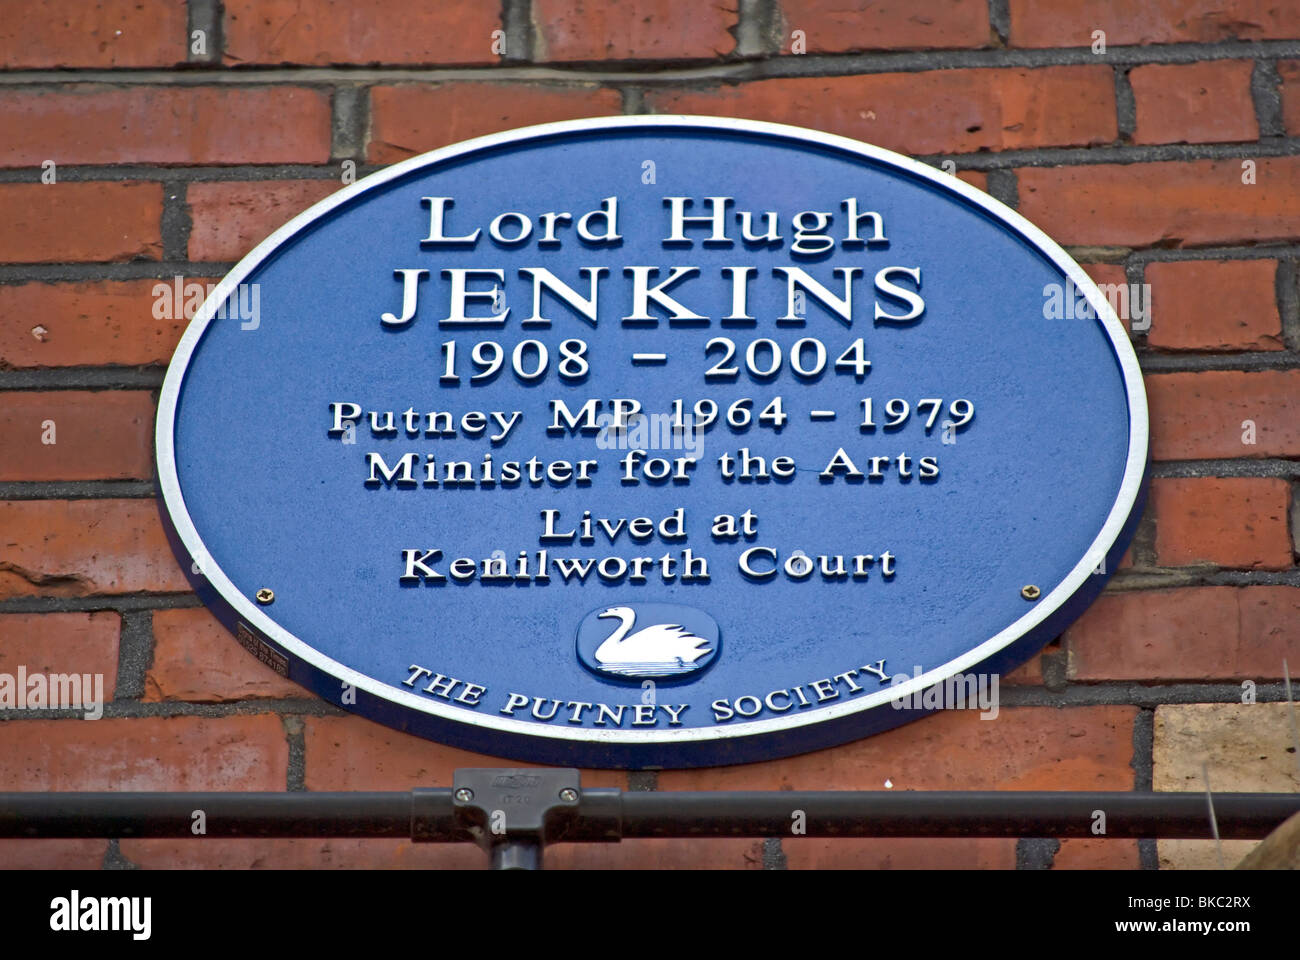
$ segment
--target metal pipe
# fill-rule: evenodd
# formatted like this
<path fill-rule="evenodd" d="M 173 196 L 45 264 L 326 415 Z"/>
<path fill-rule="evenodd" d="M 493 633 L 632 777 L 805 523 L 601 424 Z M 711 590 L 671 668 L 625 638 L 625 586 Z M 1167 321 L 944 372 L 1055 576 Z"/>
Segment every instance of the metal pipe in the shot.
<path fill-rule="evenodd" d="M 1211 834 L 1203 793 L 956 792 L 781 792 L 738 793 L 632 792 L 622 794 L 622 837 L 749 837 L 791 835 L 796 825 L 809 837 L 1009 837 L 1209 838 Z M 1226 838 L 1256 838 L 1265 836 L 1300 808 L 1300 794 L 1214 794 L 1220 832 Z"/>
<path fill-rule="evenodd" d="M 197 826 L 201 818 L 205 835 L 227 837 L 411 837 L 413 794 L 398 792 L 105 793 L 0 793 L 0 837 L 124 838 L 131 837 L 186 837 L 198 835 Z M 451 814 L 450 790 L 446 792 L 446 816 Z"/>
<path fill-rule="evenodd" d="M 676 792 L 626 792 L 604 788 L 583 790 L 574 820 L 548 842 L 606 842 L 623 837 L 760 837 L 793 835 L 797 824 L 808 837 L 1006 837 L 1207 838 L 1211 836 L 1203 793 L 980 792 Z M 0 793 L 0 838 L 190 837 L 196 835 L 200 812 L 207 837 L 405 837 L 434 842 L 469 841 L 473 835 L 457 821 L 449 787 L 406 792 L 281 793 Z M 1300 810 L 1300 794 L 1226 793 L 1213 795 L 1220 831 L 1223 838 L 1259 838 Z"/>
<path fill-rule="evenodd" d="M 541 870 L 543 861 L 542 844 L 528 841 L 500 843 L 491 847 L 489 853 L 489 868 L 493 870 Z"/>

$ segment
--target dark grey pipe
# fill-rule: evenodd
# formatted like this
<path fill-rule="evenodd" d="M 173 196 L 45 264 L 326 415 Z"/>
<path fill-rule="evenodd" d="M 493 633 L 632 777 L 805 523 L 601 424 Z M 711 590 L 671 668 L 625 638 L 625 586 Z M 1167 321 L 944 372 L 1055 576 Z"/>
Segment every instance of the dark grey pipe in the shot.
<path fill-rule="evenodd" d="M 1205 795 L 1193 793 L 974 792 L 626 792 L 610 789 L 584 790 L 574 818 L 547 832 L 546 842 L 606 842 L 625 837 L 758 837 L 802 835 L 821 837 L 1010 837 L 1207 838 L 1211 836 Z M 196 835 L 197 812 L 201 811 L 207 837 L 404 837 L 427 842 L 469 841 L 474 837 L 456 818 L 450 788 L 434 788 L 409 792 L 283 793 L 0 793 L 0 838 L 66 838 L 185 837 Z M 1300 794 L 1214 794 L 1219 833 L 1224 838 L 1261 838 L 1300 809 Z M 1098 811 L 1105 815 L 1105 833 L 1097 833 Z"/>
<path fill-rule="evenodd" d="M 752 837 L 793 835 L 797 811 L 803 811 L 798 820 L 808 837 L 1009 837 L 1210 838 L 1211 832 L 1205 795 L 1192 793 L 969 792 L 780 792 L 724 793 L 640 792 L 622 794 L 622 837 Z M 1259 838 L 1268 834 L 1290 815 L 1300 811 L 1300 794 L 1214 794 L 1214 806 L 1220 835 L 1225 838 Z M 1104 814 L 1104 834 L 1096 831 L 1102 820 Z"/>

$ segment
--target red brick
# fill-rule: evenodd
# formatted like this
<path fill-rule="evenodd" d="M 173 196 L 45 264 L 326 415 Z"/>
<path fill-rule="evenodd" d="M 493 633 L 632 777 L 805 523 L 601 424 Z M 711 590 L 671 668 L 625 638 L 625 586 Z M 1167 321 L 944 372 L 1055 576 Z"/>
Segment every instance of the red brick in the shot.
<path fill-rule="evenodd" d="M 131 366 L 167 363 L 186 325 L 185 319 L 163 320 L 153 318 L 154 285 L 168 281 L 143 279 L 124 281 L 97 281 L 62 283 L 33 282 L 0 286 L 0 368 L 52 367 L 105 364 Z"/>
<path fill-rule="evenodd" d="M 1167 590 L 1125 591 L 1105 594 L 1066 632 L 1070 678 L 1084 682 L 1114 680 L 1151 681 L 1256 680 L 1281 679 L 1283 658 L 1300 662 L 1300 589 L 1286 586 L 1253 586 L 1245 587 L 1196 587 Z"/>
<path fill-rule="evenodd" d="M 149 313 L 156 318 L 177 317 L 182 331 L 188 321 L 195 316 L 203 303 L 219 285 L 220 277 L 190 277 L 175 275 L 171 277 L 151 281 Z"/>
<path fill-rule="evenodd" d="M 174 0 L 97 0 L 93 3 L 68 3 L 64 0 L 27 0 L 20 4 L 9 4 L 0 23 L 0 63 L 7 69 L 44 69 L 60 67 L 94 68 L 168 66 L 187 60 L 187 16 L 185 3 Z"/>
<path fill-rule="evenodd" d="M 1059 655 L 1060 651 L 1059 644 L 1054 641 L 1040 652 L 1035 654 L 1023 664 L 1001 677 L 1000 684 L 1011 686 L 1042 686 L 1044 681 L 1043 676 L 1043 658 L 1048 655 Z"/>
<path fill-rule="evenodd" d="M 1250 89 L 1254 62 L 1222 60 L 1182 65 L 1152 64 L 1135 67 L 1128 73 L 1136 104 L 1136 126 L 1132 142 L 1140 144 L 1175 143 L 1202 143 L 1258 140 L 1259 130 Z"/>
<path fill-rule="evenodd" d="M 1150 346 L 1170 350 L 1284 350 L 1275 287 L 1277 262 L 1270 260 L 1246 261 L 1178 261 L 1149 263 L 1144 278 L 1151 287 L 1152 323 L 1146 337 Z"/>
<path fill-rule="evenodd" d="M 851 137 L 904 153 L 922 154 L 1105 143 L 1117 136 L 1112 75 L 1107 68 L 1089 65 L 1022 69 L 966 69 L 843 77 L 776 79 L 696 90 L 654 88 L 646 91 L 646 104 L 655 113 L 705 114 L 783 122 Z"/>
<path fill-rule="evenodd" d="M 927 869 L 1015 869 L 1017 840 L 1013 838 L 882 838 L 857 839 L 791 837 L 782 839 L 782 848 L 789 869 L 870 870 Z"/>
<path fill-rule="evenodd" d="M 1060 243 L 1068 245 L 1179 246 L 1275 241 L 1290 242 L 1300 230 L 1300 157 L 1274 157 L 1247 161 L 1237 160 L 1088 165 L 1073 167 L 1027 168 L 1018 170 L 1020 212 Z M 1243 184 L 1247 163 L 1254 164 L 1255 184 Z"/>
<path fill-rule="evenodd" d="M 1097 263 L 1080 264 L 1091 279 L 1099 285 L 1122 285 L 1127 284 L 1127 274 L 1122 264 Z"/>
<path fill-rule="evenodd" d="M 1265 677 L 1280 678 L 1277 664 L 1268 665 L 1268 654 L 1271 650 L 1275 659 L 1277 649 L 1288 650 L 1288 659 L 1296 658 L 1296 644 L 1300 639 L 1300 591 L 1293 587 L 1277 586 L 1244 587 L 1237 596 L 1241 616 L 1240 629 L 1243 644 L 1249 643 L 1263 652 L 1259 655 L 1262 665 L 1258 675 Z"/>
<path fill-rule="evenodd" d="M 1300 370 L 1256 371 L 1212 371 L 1150 375 L 1145 380 L 1150 411 L 1152 451 L 1155 460 L 1210 459 L 1248 457 L 1300 457 Z"/>
<path fill-rule="evenodd" d="M 1189 42 L 1212 42 L 1229 39 L 1255 40 L 1292 39 L 1300 33 L 1300 11 L 1294 5 L 1278 0 L 1147 0 L 1137 5 L 1128 0 L 1010 0 L 1010 41 L 1014 46 L 1041 47 L 1091 47 L 1093 30 L 1104 30 L 1107 46 Z"/>
<path fill-rule="evenodd" d="M 275 230 L 312 205 L 341 188 L 338 180 L 298 180 L 294 181 L 229 182 L 194 183 L 188 188 L 187 196 L 192 222 L 188 246 L 189 258 L 195 261 L 237 261 Z"/>
<path fill-rule="evenodd" d="M 37 500 L 0 502 L 0 599 L 16 596 L 77 596 L 152 591 L 185 591 L 189 587 L 169 547 L 153 500 L 101 500 L 65 501 Z"/>
<path fill-rule="evenodd" d="M 981 720 L 978 711 L 944 711 L 875 736 L 838 747 L 781 760 L 722 768 L 664 771 L 659 774 L 659 787 L 666 790 L 740 790 L 751 789 L 826 790 L 883 790 L 888 779 L 896 790 L 1127 790 L 1133 787 L 1132 727 L 1137 708 L 1125 706 L 1069 707 L 1003 707 L 996 718 Z"/>
<path fill-rule="evenodd" d="M 762 869 L 763 839 L 723 838 L 689 838 L 685 839 L 633 839 L 614 844 L 585 843 L 581 844 L 559 844 L 546 850 L 546 869 L 579 869 L 588 870 L 633 869 L 672 870 Z"/>
<path fill-rule="evenodd" d="M 614 115 L 621 112 L 621 98 L 617 91 L 591 86 L 548 87 L 516 84 L 453 83 L 434 86 L 376 87 L 372 92 L 371 142 L 368 153 L 370 162 L 389 163 L 453 143 L 496 132 L 534 124 L 601 115 Z"/>
<path fill-rule="evenodd" d="M 280 717 L 268 714 L 214 718 L 190 717 L 107 718 L 96 721 L 70 720 L 22 720 L 0 723 L 0 789 L 9 791 L 278 791 L 286 788 L 288 747 Z"/>
<path fill-rule="evenodd" d="M 121 479 L 147 479 L 153 475 L 152 436 L 155 410 L 151 394 L 143 391 L 55 391 L 47 392 L 0 392 L 0 481 L 35 481 Z"/>
<path fill-rule="evenodd" d="M 258 840 L 230 840 L 210 837 L 199 839 L 153 840 L 123 840 L 119 846 L 124 857 L 138 866 L 155 869 L 377 869 L 470 870 L 487 868 L 487 855 L 472 843 L 436 844 L 415 844 L 403 839 Z M 761 867 L 763 840 L 719 839 L 650 840 L 634 839 L 615 844 L 558 844 L 548 847 L 545 854 L 546 869 L 756 869 Z"/>
<path fill-rule="evenodd" d="M 640 0 L 634 10 L 597 0 L 532 0 L 532 15 L 538 36 L 542 60 L 577 61 L 648 59 L 665 60 L 711 59 L 731 52 L 736 45 L 731 31 L 737 24 L 736 0 Z"/>
<path fill-rule="evenodd" d="M 4 209 L 8 228 L 0 232 L 0 262 L 19 263 L 106 261 L 159 258 L 161 252 L 162 185 L 154 183 L 63 182 L 49 185 L 36 183 L 0 184 L 0 209 Z"/>
<path fill-rule="evenodd" d="M 1115 263 L 1081 263 L 1080 265 L 1092 280 L 1099 284 L 1108 284 L 1125 283 L 1127 276 L 1124 265 Z"/>
<path fill-rule="evenodd" d="M 501 29 L 500 4 L 481 0 L 439 0 L 435 3 L 385 0 L 224 0 L 225 63 L 230 64 L 481 64 L 498 62 L 492 32 Z"/>
<path fill-rule="evenodd" d="M 960 48 L 989 46 L 991 31 L 986 0 L 855 0 L 780 0 L 780 11 L 783 17 L 782 53 L 792 53 L 795 30 L 803 32 L 803 52 L 815 54 L 865 50 Z"/>
<path fill-rule="evenodd" d="M 107 851 L 108 840 L 38 840 L 16 839 L 12 840 L 0 840 L 0 869 L 63 870 L 92 870 L 101 868 Z"/>
<path fill-rule="evenodd" d="M 1212 564 L 1224 567 L 1280 570 L 1292 566 L 1292 545 L 1288 530 L 1289 484 L 1280 478 L 1163 478 L 1152 481 L 1151 490 L 1156 520 L 1156 555 L 1160 566 Z"/>
<path fill-rule="evenodd" d="M 1140 870 L 1140 857 L 1137 840 L 1099 838 L 1064 838 L 1053 860 L 1052 869 L 1109 870 Z"/>
<path fill-rule="evenodd" d="M 1009 673 L 1001 677 L 1000 684 L 1010 686 L 1041 686 L 1043 682 L 1041 655 L 1037 653 L 1029 660 Z"/>
<path fill-rule="evenodd" d="M 124 858 L 138 866 L 150 869 L 388 869 L 443 870 L 486 869 L 488 856 L 472 843 L 417 844 L 405 839 L 229 839 L 209 836 L 200 838 L 168 839 L 123 839 L 119 847 Z M 547 867 L 555 866 L 554 857 L 548 852 Z"/>
<path fill-rule="evenodd" d="M 1281 82 L 1281 89 L 1284 127 L 1287 133 L 1292 135 L 1300 134 L 1300 60 L 1280 61 L 1277 68 Z"/>
<path fill-rule="evenodd" d="M 358 716 L 303 718 L 306 764 L 305 785 L 308 790 L 404 790 L 419 786 L 445 786 L 451 783 L 455 769 L 475 767 L 530 767 L 538 765 L 460 750 L 390 729 Z M 626 775 L 617 771 L 583 770 L 582 783 L 586 786 L 625 787 Z"/>
<path fill-rule="evenodd" d="M 101 611 L 89 613 L 0 614 L 0 672 L 15 674 L 19 665 L 25 666 L 29 674 L 73 673 L 103 675 L 103 694 L 106 701 L 113 699 L 116 681 L 121 618 L 117 613 Z"/>
<path fill-rule="evenodd" d="M 233 636 L 205 609 L 158 610 L 153 616 L 154 658 L 146 674 L 144 701 L 222 702 L 258 698 L 312 698 L 313 694 L 278 674 L 236 646 Z"/>
<path fill-rule="evenodd" d="M 98 85 L 69 85 L 52 92 L 12 89 L 0 95 L 0 167 L 40 166 L 48 158 L 59 164 L 109 164 L 132 163 L 201 164 L 312 163 L 330 159 L 331 110 L 328 96 L 321 91 L 294 86 L 260 87 L 149 87 L 106 88 Z"/>

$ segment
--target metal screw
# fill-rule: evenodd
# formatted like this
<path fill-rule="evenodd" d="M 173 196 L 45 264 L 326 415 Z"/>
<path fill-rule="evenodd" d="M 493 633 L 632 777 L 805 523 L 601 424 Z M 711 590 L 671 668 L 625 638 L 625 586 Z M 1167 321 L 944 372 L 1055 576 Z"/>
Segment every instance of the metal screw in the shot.
<path fill-rule="evenodd" d="M 564 788 L 559 793 L 559 797 L 562 801 L 569 802 L 574 802 L 578 799 L 578 795 L 577 791 L 571 788 Z"/>
<path fill-rule="evenodd" d="M 1032 601 L 1038 599 L 1041 593 L 1039 587 L 1032 584 L 1022 587 L 1021 594 L 1024 599 Z"/>
<path fill-rule="evenodd" d="M 257 602 L 263 605 L 267 605 L 273 602 L 275 598 L 274 592 L 268 588 L 263 588 L 258 590 L 255 596 Z"/>
<path fill-rule="evenodd" d="M 472 790 L 465 788 L 460 788 L 455 791 L 454 797 L 458 801 L 464 803 L 471 801 L 474 795 Z"/>

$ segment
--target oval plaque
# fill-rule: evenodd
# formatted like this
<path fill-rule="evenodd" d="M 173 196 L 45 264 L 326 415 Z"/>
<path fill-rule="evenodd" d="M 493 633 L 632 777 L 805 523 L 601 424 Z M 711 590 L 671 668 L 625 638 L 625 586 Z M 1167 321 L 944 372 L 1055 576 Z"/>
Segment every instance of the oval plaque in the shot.
<path fill-rule="evenodd" d="M 855 739 L 944 707 L 996 710 L 997 679 L 1061 632 L 1098 593 L 1130 540 L 1146 489 L 1147 415 L 1139 369 L 1125 331 L 1097 287 L 1060 248 L 1016 213 L 954 177 L 873 146 L 787 126 L 693 116 L 566 121 L 469 141 L 389 167 L 320 202 L 259 245 L 213 291 L 180 343 L 159 399 L 157 456 L 165 518 L 177 552 L 201 597 L 254 656 L 328 700 L 402 730 L 489 754 L 571 766 L 689 766 L 768 759 Z"/>

